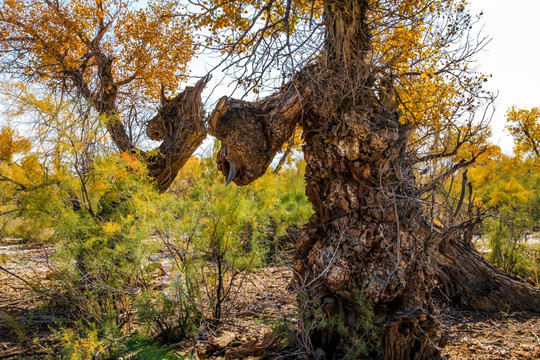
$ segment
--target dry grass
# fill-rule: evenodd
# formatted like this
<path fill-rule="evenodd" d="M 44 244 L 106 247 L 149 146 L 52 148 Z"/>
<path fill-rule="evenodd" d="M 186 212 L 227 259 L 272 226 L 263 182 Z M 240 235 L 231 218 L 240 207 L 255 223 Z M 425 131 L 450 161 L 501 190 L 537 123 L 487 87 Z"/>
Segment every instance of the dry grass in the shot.
<path fill-rule="evenodd" d="M 198 341 L 190 348 L 183 349 L 184 353 L 211 358 L 246 358 L 257 359 L 257 354 L 273 352 L 272 343 L 276 336 L 270 333 L 278 324 L 283 328 L 294 326 L 296 305 L 292 271 L 286 267 L 268 267 L 237 278 L 238 290 L 234 292 L 225 309 L 227 316 L 219 326 L 201 326 Z M 4 261 L 0 265 L 5 271 L 0 271 L 0 359 L 34 358 L 39 359 L 50 353 L 56 343 L 54 334 L 46 327 L 55 321 L 54 315 L 42 313 L 43 296 L 30 288 L 37 283 L 47 287 L 49 272 L 48 260 L 54 249 L 49 247 L 26 247 L 18 241 L 8 239 L 0 242 L 0 255 Z M 511 313 L 485 314 L 460 311 L 440 305 L 441 309 L 438 319 L 449 337 L 449 342 L 443 352 L 447 359 L 540 359 L 540 316 L 526 313 Z"/>

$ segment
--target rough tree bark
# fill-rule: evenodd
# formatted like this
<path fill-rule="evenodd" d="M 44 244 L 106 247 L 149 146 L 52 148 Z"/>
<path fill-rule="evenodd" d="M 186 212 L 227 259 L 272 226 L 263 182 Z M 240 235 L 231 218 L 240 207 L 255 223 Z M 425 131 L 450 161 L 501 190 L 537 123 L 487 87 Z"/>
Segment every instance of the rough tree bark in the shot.
<path fill-rule="evenodd" d="M 376 106 L 373 99 L 365 98 L 361 112 L 346 108 L 328 118 L 328 106 L 314 107 L 313 97 L 306 95 L 313 90 L 302 91 L 302 97 L 296 86 L 288 85 L 278 94 L 260 102 L 250 103 L 223 98 L 210 118 L 210 133 L 221 139 L 223 145 L 218 155 L 218 166 L 229 179 L 232 175 L 238 185 L 247 184 L 263 174 L 275 154 L 291 134 L 295 124 L 302 123 L 304 135 L 304 154 L 306 161 L 306 192 L 316 211 L 299 238 L 296 267 L 314 315 L 319 310 L 333 320 L 339 319 L 340 323 L 317 330 L 311 340 L 325 352 L 328 358 L 339 358 L 355 340 L 366 337 L 366 329 L 355 326 L 365 317 L 363 304 L 358 304 L 359 298 L 365 298 L 375 312 L 375 320 L 382 328 L 381 349 L 387 359 L 432 358 L 437 351 L 432 344 L 440 340 L 429 312 L 429 295 L 431 288 L 428 271 L 428 249 L 436 245 L 423 223 L 420 203 L 410 196 L 415 190 L 411 167 L 406 166 L 405 151 L 408 131 L 399 124 L 396 115 Z M 348 335 L 337 329 L 344 325 Z"/>
<path fill-rule="evenodd" d="M 306 166 L 306 192 L 316 212 L 305 227 L 299 239 L 296 264 L 312 306 L 320 306 L 325 314 L 344 319 L 349 326 L 358 323 L 363 314 L 354 314 L 360 292 L 372 304 L 376 314 L 374 319 L 384 330 L 380 345 L 387 359 L 433 358 L 437 352 L 432 345 L 443 344 L 429 313 L 429 292 L 433 291 L 433 280 L 439 283 L 439 288 L 455 303 L 469 309 L 483 311 L 498 311 L 509 308 L 533 311 L 540 309 L 540 290 L 514 280 L 492 266 L 472 247 L 455 235 L 439 241 L 440 234 L 431 234 L 420 205 L 411 195 L 417 190 L 411 168 L 404 156 L 408 131 L 400 125 L 395 116 L 375 105 L 363 115 L 358 113 L 341 115 L 333 131 L 308 103 L 314 104 L 308 90 L 300 94 L 298 83 L 305 80 L 306 76 L 300 76 L 279 93 L 262 101 L 253 103 L 222 98 L 210 118 L 209 132 L 221 139 L 222 145 L 217 159 L 219 167 L 226 177 L 230 177 L 231 163 L 236 169 L 235 184 L 244 185 L 263 175 L 276 152 L 291 134 L 294 123 L 303 125 Z M 313 334 L 312 341 L 332 356 L 332 351 L 339 348 L 342 335 L 327 330 Z"/>
<path fill-rule="evenodd" d="M 407 135 L 395 117 L 388 117 L 384 110 L 373 106 L 375 102 L 366 99 L 362 112 L 345 111 L 333 119 L 336 127 L 329 131 L 321 131 L 328 118 L 318 116 L 305 127 L 306 192 L 316 211 L 299 241 L 296 264 L 309 298 L 314 300 L 313 308 L 324 303 L 324 309 L 331 318 L 337 317 L 343 321 L 351 340 L 365 337 L 364 329 L 355 329 L 355 323 L 364 316 L 357 298 L 362 295 L 373 308 L 376 322 L 382 327 L 380 349 L 386 359 L 434 358 L 436 351 L 431 342 L 439 342 L 435 324 L 429 315 L 431 283 L 428 268 L 428 254 L 435 241 L 424 228 L 420 203 L 411 196 L 415 189 L 414 177 L 404 158 Z M 315 341 L 332 357 L 332 349 L 351 346 L 342 340 L 345 334 L 331 328 L 320 334 L 314 333 Z"/>
<path fill-rule="evenodd" d="M 415 196 L 417 188 L 410 158 L 406 157 L 407 141 L 410 130 L 398 122 L 399 114 L 385 107 L 372 89 L 371 69 L 364 59 L 365 52 L 369 51 L 369 34 L 365 19 L 369 0 L 326 0 L 325 5 L 326 39 L 324 56 L 316 66 L 306 68 L 278 93 L 258 102 L 247 102 L 222 98 L 210 118 L 209 132 L 221 140 L 222 146 L 218 154 L 218 166 L 228 180 L 243 186 L 263 175 L 276 153 L 291 135 L 296 124 L 302 125 L 306 166 L 306 192 L 315 212 L 299 237 L 295 264 L 307 301 L 307 321 L 318 322 L 310 337 L 318 355 L 329 359 L 360 355 L 359 342 L 372 343 L 381 358 L 388 359 L 435 359 L 444 341 L 431 314 L 430 296 L 437 278 L 441 280 L 443 291 L 473 308 L 493 311 L 503 300 L 495 299 L 517 290 L 524 296 L 511 304 L 531 309 L 534 305 L 535 290 L 509 280 L 459 242 L 443 242 L 440 235 L 432 232 L 419 200 Z M 504 290 L 474 294 L 480 283 L 507 286 Z M 370 330 L 361 324 L 366 320 L 375 322 L 380 330 L 377 338 L 370 338 Z M 371 306 L 375 317 L 367 319 L 365 310 Z M 496 280 L 485 280 L 496 273 Z"/>
<path fill-rule="evenodd" d="M 207 129 L 204 120 L 204 113 L 202 108 L 201 93 L 210 78 L 206 77 L 197 82 L 195 86 L 189 87 L 172 99 L 163 99 L 157 115 L 147 124 L 147 135 L 153 140 L 163 141 L 158 149 L 144 154 L 149 170 L 149 175 L 155 179 L 158 189 L 162 192 L 168 189 L 179 171 L 207 136 Z"/>
<path fill-rule="evenodd" d="M 218 168 L 229 178 L 233 177 L 236 185 L 246 185 L 263 175 L 276 154 L 281 148 L 284 142 L 292 136 L 296 125 L 302 117 L 303 111 L 299 93 L 294 83 L 283 87 L 282 91 L 261 101 L 253 103 L 221 97 L 209 120 L 209 132 L 213 135 L 222 140 L 222 146 L 217 156 Z"/>

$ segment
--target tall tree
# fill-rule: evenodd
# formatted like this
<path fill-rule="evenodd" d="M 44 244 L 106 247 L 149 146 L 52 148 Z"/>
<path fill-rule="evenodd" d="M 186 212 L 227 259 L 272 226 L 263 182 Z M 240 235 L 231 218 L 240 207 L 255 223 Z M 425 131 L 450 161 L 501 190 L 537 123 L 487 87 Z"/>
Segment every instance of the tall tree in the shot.
<path fill-rule="evenodd" d="M 2 72 L 24 80 L 36 81 L 52 89 L 89 104 L 95 113 L 102 117 L 112 140 L 120 151 L 134 151 L 146 132 L 151 139 L 163 141 L 157 150 L 149 152 L 141 152 L 149 164 L 150 173 L 161 191 L 166 190 L 179 170 L 206 136 L 200 94 L 207 81 L 207 77 L 173 98 L 165 98 L 166 91 L 174 91 L 187 77 L 187 66 L 196 48 L 187 24 L 179 14 L 182 8 L 176 1 L 164 0 L 151 1 L 143 6 L 124 0 L 42 0 L 38 1 L 10 0 L 0 4 L 0 68 Z M 161 96 L 161 103 L 156 116 L 149 120 L 149 113 Z"/>
<path fill-rule="evenodd" d="M 529 110 L 525 109 L 518 109 L 514 106 L 507 111 L 507 128 L 514 138 L 515 144 L 514 152 L 519 156 L 524 155 L 533 158 L 540 158 L 540 108 L 534 107 Z"/>
<path fill-rule="evenodd" d="M 242 186 L 260 177 L 298 125 L 302 128 L 306 165 L 306 191 L 315 211 L 300 237 L 295 264 L 307 298 L 305 320 L 316 325 L 309 334 L 315 354 L 332 358 L 379 352 L 387 359 L 434 358 L 442 341 L 431 315 L 430 294 L 437 276 L 447 294 L 477 309 L 497 310 L 508 302 L 521 308 L 539 308 L 539 293 L 496 272 L 459 238 L 459 223 L 444 229 L 431 222 L 421 199 L 448 175 L 472 163 L 484 149 L 471 147 L 466 157 L 460 158 L 459 148 L 483 136 L 482 126 L 474 126 L 466 114 L 480 108 L 487 95 L 480 89 L 485 78 L 471 70 L 471 57 L 482 45 L 469 33 L 475 19 L 467 13 L 464 0 L 324 0 L 308 2 L 293 0 L 252 1 L 192 0 L 186 21 L 175 1 L 150 3 L 144 10 L 131 9 L 124 1 L 10 1 L 3 2 L 0 14 L 0 40 L 4 70 L 13 69 L 18 76 L 31 76 L 89 103 L 105 120 L 112 139 L 122 151 L 134 151 L 135 141 L 128 127 L 137 107 L 121 106 L 123 95 L 140 94 L 138 99 L 157 97 L 164 84 L 174 84 L 182 78 L 182 44 L 191 42 L 185 27 L 209 29 L 204 45 L 225 55 L 224 68 L 238 74 L 238 85 L 260 93 L 267 80 L 285 81 L 279 92 L 254 103 L 222 97 L 210 118 L 210 131 L 223 142 L 217 161 L 227 180 Z M 199 97 L 207 78 L 173 99 L 164 99 L 158 113 L 145 127 L 150 138 L 163 141 L 159 151 L 143 153 L 160 188 L 164 191 L 183 162 L 206 134 Z M 425 184 L 419 181 L 425 162 L 434 170 Z M 378 335 L 367 324 L 373 320 L 380 329 Z"/>
<path fill-rule="evenodd" d="M 297 124 L 302 128 L 306 166 L 306 192 L 315 212 L 298 239 L 295 266 L 306 297 L 303 302 L 305 320 L 312 324 L 310 338 L 314 354 L 328 358 L 372 356 L 377 352 L 385 359 L 433 359 L 444 342 L 431 315 L 430 295 L 436 277 L 442 282 L 443 290 L 479 309 L 492 310 L 509 300 L 513 291 L 519 294 L 511 304 L 532 309 L 538 305 L 538 291 L 508 279 L 491 267 L 467 244 L 459 240 L 459 223 L 444 229 L 431 221 L 421 196 L 430 191 L 447 176 L 473 163 L 485 148 L 470 146 L 465 157 L 458 152 L 461 147 L 484 135 L 468 118 L 460 124 L 461 117 L 480 107 L 484 93 L 480 86 L 485 78 L 467 70 L 472 55 L 479 48 L 466 41 L 473 19 L 466 11 L 464 1 L 421 1 L 324 0 L 306 5 L 297 1 L 270 2 L 256 8 L 250 14 L 252 20 L 230 38 L 225 49 L 234 65 L 246 61 L 253 65 L 254 75 L 238 79 L 255 91 L 267 68 L 272 66 L 293 74 L 279 92 L 262 100 L 251 102 L 222 98 L 210 118 L 209 132 L 218 137 L 222 145 L 217 162 L 228 181 L 244 186 L 262 175 L 283 143 L 290 139 Z M 418 164 L 438 160 L 437 170 L 425 185 L 419 182 Z M 365 319 L 372 319 L 381 330 L 376 337 Z M 244 51 L 246 44 L 254 46 L 251 52 L 235 52 L 240 46 Z M 295 53 L 305 48 L 312 55 L 305 58 Z M 257 27 L 258 16 L 267 21 L 262 27 Z M 294 32 L 289 28 L 293 18 L 297 26 Z"/>

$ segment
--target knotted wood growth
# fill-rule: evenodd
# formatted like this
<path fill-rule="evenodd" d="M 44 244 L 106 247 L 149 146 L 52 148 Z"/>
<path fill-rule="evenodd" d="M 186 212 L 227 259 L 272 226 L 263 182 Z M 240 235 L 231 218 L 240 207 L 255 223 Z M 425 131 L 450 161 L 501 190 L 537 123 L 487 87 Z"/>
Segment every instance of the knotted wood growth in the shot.
<path fill-rule="evenodd" d="M 217 159 L 218 168 L 223 172 L 227 179 L 227 183 L 233 181 L 238 185 L 246 185 L 263 175 L 276 154 L 287 140 L 292 136 L 295 127 L 302 117 L 303 110 L 300 92 L 294 81 L 282 88 L 282 91 L 263 100 L 254 103 L 224 97 L 220 99 L 209 120 L 209 133 L 221 140 L 221 147 Z"/>

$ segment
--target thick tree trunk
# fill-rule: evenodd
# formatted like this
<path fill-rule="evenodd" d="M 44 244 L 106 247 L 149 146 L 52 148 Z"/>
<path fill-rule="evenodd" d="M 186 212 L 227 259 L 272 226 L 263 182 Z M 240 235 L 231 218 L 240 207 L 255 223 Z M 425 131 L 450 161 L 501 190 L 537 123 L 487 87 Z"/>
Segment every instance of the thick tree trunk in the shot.
<path fill-rule="evenodd" d="M 435 359 L 445 341 L 431 315 L 431 296 L 437 277 L 450 295 L 458 295 L 462 302 L 479 308 L 483 300 L 471 295 L 478 284 L 494 274 L 493 268 L 457 242 L 439 250 L 441 237 L 431 231 L 417 195 L 416 180 L 406 153 L 409 130 L 398 122 L 398 113 L 386 108 L 373 91 L 371 69 L 364 58 L 369 49 L 369 31 L 365 22 L 369 0 L 324 0 L 326 34 L 325 51 L 318 66 L 307 68 L 277 94 L 258 102 L 251 103 L 223 98 L 211 116 L 210 132 L 221 140 L 222 146 L 218 155 L 218 165 L 228 180 L 243 186 L 263 175 L 275 154 L 291 135 L 296 124 L 300 124 L 303 130 L 306 167 L 306 192 L 315 212 L 299 237 L 295 265 L 301 290 L 301 310 L 310 341 L 306 345 L 319 358 L 332 359 L 370 357 L 389 359 Z M 510 295 L 511 288 L 525 295 L 516 305 L 533 307 L 535 291 L 501 277 L 486 282 L 510 288 L 497 292 L 498 296 Z M 484 291 L 480 296 L 493 305 L 495 300 Z"/>
<path fill-rule="evenodd" d="M 457 305 L 470 310 L 493 312 L 512 310 L 523 310 L 535 312 L 540 312 L 540 289 L 528 285 L 518 280 L 513 279 L 487 262 L 474 248 L 458 239 L 451 238 L 450 240 L 443 242 L 438 250 L 432 254 L 434 270 L 440 285 L 440 289 L 447 298 Z"/>
<path fill-rule="evenodd" d="M 301 123 L 304 131 L 306 170 L 306 192 L 316 212 L 306 226 L 298 245 L 296 264 L 308 306 L 305 320 L 318 325 L 311 335 L 313 343 L 330 358 L 340 358 L 346 354 L 371 356 L 379 349 L 386 359 L 433 358 L 437 352 L 435 345 L 440 342 L 436 325 L 430 315 L 431 276 L 428 272 L 429 251 L 436 244 L 423 224 L 421 204 L 411 196 L 416 192 L 413 174 L 405 159 L 408 131 L 398 123 L 397 115 L 375 106 L 372 98 L 366 97 L 360 111 L 345 109 L 336 113 L 337 107 L 317 106 L 310 96 L 316 86 L 302 92 L 298 86 L 285 86 L 280 94 L 256 103 L 222 99 L 210 119 L 210 131 L 223 142 L 217 161 L 225 176 L 231 177 L 231 168 L 235 169 L 234 182 L 242 186 L 263 175 L 276 152 L 292 133 L 296 123 Z M 374 336 L 373 323 L 379 328 L 379 336 Z M 301 74 L 298 81 L 310 78 Z M 330 81 L 336 78 L 327 72 Z"/>
<path fill-rule="evenodd" d="M 314 352 L 320 355 L 323 350 L 328 358 L 339 358 L 349 351 L 359 350 L 359 345 L 371 343 L 387 359 L 429 359 L 437 356 L 437 347 L 444 343 L 430 314 L 430 293 L 435 289 L 432 279 L 437 278 L 448 297 L 466 307 L 478 310 L 498 311 L 509 304 L 516 309 L 534 310 L 538 308 L 539 291 L 507 277 L 485 261 L 476 251 L 457 239 L 438 243 L 439 235 L 431 234 L 420 203 L 413 196 L 417 189 L 410 165 L 404 155 L 408 132 L 397 120 L 397 115 L 389 112 L 367 96 L 361 112 L 345 110 L 340 114 L 325 106 L 318 107 L 309 95 L 313 92 L 290 84 L 279 93 L 263 101 L 251 103 L 223 98 L 210 118 L 210 132 L 220 138 L 222 145 L 217 162 L 226 177 L 230 175 L 230 163 L 237 169 L 235 181 L 238 185 L 248 184 L 263 175 L 275 153 L 291 134 L 295 123 L 303 126 L 306 167 L 306 192 L 316 212 L 305 227 L 299 239 L 296 261 L 300 284 L 304 289 L 302 302 L 306 323 L 315 324 L 311 337 Z M 317 112 L 328 111 L 335 114 L 332 118 L 322 117 Z M 379 334 L 375 337 L 369 323 L 378 324 Z M 295 81 L 304 81 L 313 77 L 300 75 Z"/>
<path fill-rule="evenodd" d="M 420 202 L 415 196 L 416 182 L 406 153 L 409 130 L 399 123 L 398 114 L 382 106 L 373 91 L 371 69 L 365 58 L 371 47 L 367 16 L 369 0 L 329 0 L 324 2 L 326 35 L 325 48 L 319 72 L 312 76 L 305 93 L 310 94 L 309 109 L 302 124 L 304 136 L 304 156 L 306 163 L 306 193 L 315 211 L 298 243 L 295 265 L 308 300 L 308 309 L 304 321 L 318 324 L 311 337 L 328 358 L 351 358 L 380 356 L 385 359 L 434 359 L 443 340 L 431 315 L 430 295 L 434 280 L 429 271 L 429 255 L 439 240 L 428 231 Z M 372 325 L 378 328 L 378 335 L 373 332 Z"/>
<path fill-rule="evenodd" d="M 201 93 L 210 78 L 204 77 L 194 87 L 189 87 L 172 99 L 162 99 L 162 105 L 155 117 L 147 124 L 147 135 L 154 140 L 161 140 L 162 143 L 159 148 L 144 154 L 149 170 L 149 175 L 156 181 L 156 185 L 161 192 L 166 191 L 174 180 L 178 172 L 201 144 L 207 135 L 207 129 L 204 120 L 204 113 L 202 108 Z"/>
<path fill-rule="evenodd" d="M 344 356 L 373 356 L 373 352 L 362 350 L 362 345 L 381 354 L 384 359 L 433 359 L 438 352 L 436 347 L 441 341 L 436 325 L 430 314 L 431 276 L 428 271 L 429 255 L 436 242 L 425 229 L 421 205 L 412 195 L 416 191 L 414 177 L 405 157 L 407 131 L 387 111 L 374 106 L 368 97 L 362 111 L 344 111 L 331 117 L 308 116 L 303 129 L 305 136 L 304 152 L 306 163 L 306 192 L 316 211 L 306 227 L 298 245 L 296 267 L 308 298 L 313 314 L 308 313 L 305 321 L 316 321 L 321 307 L 328 318 L 317 320 L 326 325 L 313 332 L 312 341 L 325 351 L 328 358 L 340 358 Z M 374 337 L 370 331 L 371 322 L 379 328 L 379 337 Z M 373 317 L 366 317 L 366 308 L 372 308 Z M 333 127 L 325 129 L 329 122 Z"/>

